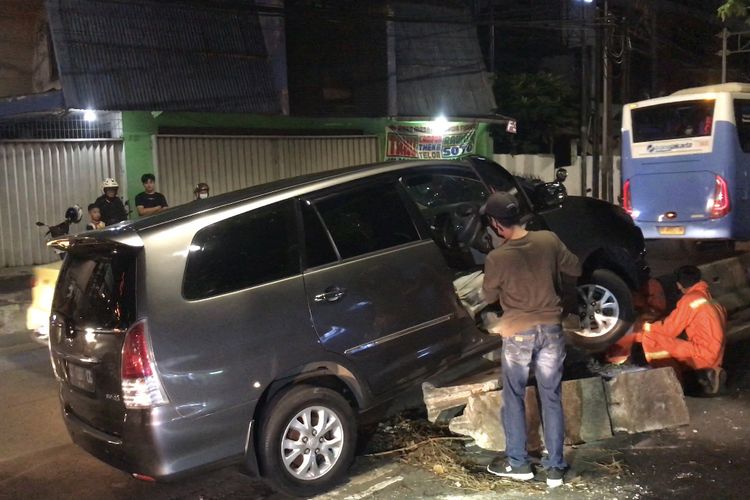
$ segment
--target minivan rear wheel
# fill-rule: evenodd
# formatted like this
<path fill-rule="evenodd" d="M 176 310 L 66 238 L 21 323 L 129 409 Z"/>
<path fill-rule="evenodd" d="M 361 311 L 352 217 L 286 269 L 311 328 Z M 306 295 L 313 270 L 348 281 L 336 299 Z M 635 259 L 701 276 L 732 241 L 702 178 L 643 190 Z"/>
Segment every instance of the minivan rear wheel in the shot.
<path fill-rule="evenodd" d="M 605 349 L 624 335 L 632 325 L 635 317 L 631 292 L 626 283 L 614 272 L 604 269 L 598 269 L 583 283 L 578 286 L 578 315 L 580 322 L 580 326 L 569 331 L 572 338 L 573 343 L 589 351 L 600 351 Z"/>
<path fill-rule="evenodd" d="M 258 453 L 263 476 L 279 490 L 289 495 L 310 497 L 330 489 L 343 477 L 353 459 L 356 446 L 357 427 L 355 411 L 342 395 L 331 389 L 307 385 L 294 386 L 273 399 L 266 409 L 260 431 Z"/>

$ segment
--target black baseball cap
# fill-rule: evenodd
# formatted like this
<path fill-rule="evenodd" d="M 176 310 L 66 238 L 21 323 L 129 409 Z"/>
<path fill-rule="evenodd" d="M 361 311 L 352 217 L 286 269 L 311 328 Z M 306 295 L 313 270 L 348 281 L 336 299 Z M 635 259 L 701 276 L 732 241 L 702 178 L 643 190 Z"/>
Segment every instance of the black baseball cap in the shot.
<path fill-rule="evenodd" d="M 480 209 L 480 215 L 489 215 L 502 222 L 512 223 L 520 221 L 520 208 L 517 198 L 513 195 L 507 192 L 500 191 L 491 194 L 484 205 Z"/>

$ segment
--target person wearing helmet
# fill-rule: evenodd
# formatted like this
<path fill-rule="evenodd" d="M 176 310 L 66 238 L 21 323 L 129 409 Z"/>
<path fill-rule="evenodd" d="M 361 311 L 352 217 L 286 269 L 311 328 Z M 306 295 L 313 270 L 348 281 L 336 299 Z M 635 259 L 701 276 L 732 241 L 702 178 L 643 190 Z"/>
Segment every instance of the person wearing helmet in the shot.
<path fill-rule="evenodd" d="M 209 195 L 209 185 L 204 182 L 200 182 L 195 186 L 194 191 L 194 197 L 196 200 L 201 199 L 206 199 Z"/>
<path fill-rule="evenodd" d="M 107 226 L 119 223 L 127 219 L 127 211 L 121 199 L 117 196 L 119 185 L 115 179 L 111 178 L 106 178 L 102 183 L 102 189 L 104 194 L 98 197 L 94 203 L 99 208 L 101 215 L 101 219 Z"/>

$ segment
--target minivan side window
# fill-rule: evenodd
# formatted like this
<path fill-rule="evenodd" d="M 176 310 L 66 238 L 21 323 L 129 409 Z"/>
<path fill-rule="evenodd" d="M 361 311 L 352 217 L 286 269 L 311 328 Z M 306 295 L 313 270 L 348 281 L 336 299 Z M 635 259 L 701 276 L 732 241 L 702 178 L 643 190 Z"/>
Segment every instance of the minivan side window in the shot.
<path fill-rule="evenodd" d="M 301 204 L 304 231 L 305 233 L 305 264 L 307 268 L 310 268 L 337 261 L 338 257 L 324 228 L 315 209 L 307 200 L 303 200 Z"/>
<path fill-rule="evenodd" d="M 439 173 L 408 176 L 403 179 L 403 183 L 411 198 L 423 209 L 438 209 L 457 204 L 470 202 L 477 203 L 484 202 L 489 195 L 484 185 L 479 180 L 461 176 Z"/>
<path fill-rule="evenodd" d="M 202 299 L 246 288 L 295 275 L 300 273 L 299 249 L 293 200 L 288 200 L 250 211 L 218 222 L 204 228 L 197 232 L 190 246 L 183 285 L 183 296 L 190 300 Z"/>
<path fill-rule="evenodd" d="M 395 184 L 372 185 L 349 191 L 319 201 L 315 204 L 332 237 L 342 259 L 348 258 L 418 240 L 420 239 L 413 222 L 398 192 Z"/>

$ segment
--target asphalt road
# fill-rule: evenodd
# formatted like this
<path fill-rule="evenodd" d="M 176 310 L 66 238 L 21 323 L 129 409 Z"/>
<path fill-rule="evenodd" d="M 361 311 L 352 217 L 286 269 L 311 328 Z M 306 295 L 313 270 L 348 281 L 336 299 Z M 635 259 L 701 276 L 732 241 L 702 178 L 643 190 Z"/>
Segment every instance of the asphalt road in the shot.
<path fill-rule="evenodd" d="M 727 364 L 730 374 L 730 392 L 723 397 L 712 399 L 687 398 L 692 421 L 689 426 L 646 434 L 620 435 L 608 440 L 567 449 L 566 455 L 573 468 L 567 479 L 571 484 L 547 494 L 543 482 L 517 489 L 513 483 L 503 485 L 502 498 L 528 498 L 530 492 L 556 498 L 685 498 L 690 497 L 745 498 L 744 483 L 750 470 L 744 445 L 750 440 L 750 426 L 746 425 L 750 409 L 750 343 L 732 344 L 727 353 Z M 28 341 L 24 335 L 4 335 L 0 350 L 0 393 L 4 397 L 0 410 L 0 499 L 122 499 L 137 498 L 160 499 L 276 499 L 283 498 L 258 481 L 244 475 L 232 468 L 206 473 L 173 484 L 155 484 L 138 481 L 98 461 L 71 443 L 63 426 L 56 394 L 56 387 L 46 349 Z M 427 470 L 401 463 L 398 454 L 379 458 L 359 457 L 353 466 L 351 482 L 325 496 L 330 499 L 475 498 L 496 498 L 497 494 L 470 491 Z M 492 459 L 492 455 L 480 453 L 479 461 Z"/>
<path fill-rule="evenodd" d="M 71 442 L 63 425 L 47 350 L 25 335 L 0 333 L 0 499 L 122 499 L 137 498 L 162 499 L 283 499 L 260 481 L 247 477 L 233 467 L 206 473 L 172 484 L 155 484 L 138 481 L 90 456 Z M 609 440 L 566 449 L 566 456 L 572 467 L 571 484 L 548 494 L 551 498 L 686 498 L 690 497 L 745 498 L 744 483 L 750 471 L 744 444 L 750 441 L 750 426 L 746 425 L 750 409 L 750 341 L 729 345 L 726 358 L 730 389 L 727 395 L 713 399 L 687 398 L 692 421 L 689 426 L 640 435 L 619 435 Z M 430 472 L 433 463 L 420 468 L 402 463 L 396 454 L 379 458 L 357 457 L 349 482 L 324 497 L 333 499 L 472 498 L 496 498 L 497 494 L 470 491 Z M 652 268 L 663 274 L 684 263 L 698 264 L 733 255 L 726 249 L 701 249 L 695 252 L 678 252 L 649 244 Z M 516 488 L 510 483 L 503 488 L 502 498 L 529 498 L 529 488 Z M 532 494 L 547 494 L 541 483 L 532 487 Z M 492 459 L 492 455 L 475 451 L 479 461 Z M 412 393 L 411 402 L 418 401 Z"/>

